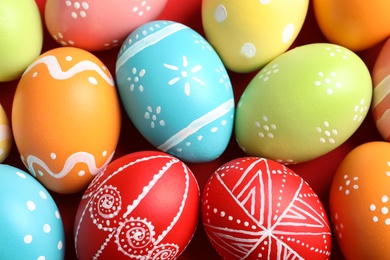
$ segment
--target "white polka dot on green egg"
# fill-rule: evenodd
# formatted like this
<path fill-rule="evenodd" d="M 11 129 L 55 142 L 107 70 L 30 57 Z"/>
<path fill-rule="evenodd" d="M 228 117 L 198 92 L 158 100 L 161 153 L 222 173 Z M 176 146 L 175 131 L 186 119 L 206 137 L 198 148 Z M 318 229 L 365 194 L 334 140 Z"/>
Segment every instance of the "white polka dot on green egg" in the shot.
<path fill-rule="evenodd" d="M 49 259 L 64 259 L 64 244 L 65 240 L 62 220 L 57 207 L 53 199 L 44 186 L 29 174 L 19 169 L 12 166 L 0 164 L 0 207 L 3 209 L 0 212 L 0 229 L 2 233 L 0 237 L 0 259 L 36 259 L 40 260 Z"/>
<path fill-rule="evenodd" d="M 247 154 L 269 158 L 285 164 L 299 163 L 313 159 L 332 151 L 348 139 L 358 128 L 367 114 L 371 103 L 372 90 L 371 75 L 363 61 L 353 52 L 341 46 L 325 43 L 316 43 L 295 48 L 281 55 L 269 63 L 252 79 L 239 100 L 236 112 L 235 128 L 236 138 L 239 145 Z"/>

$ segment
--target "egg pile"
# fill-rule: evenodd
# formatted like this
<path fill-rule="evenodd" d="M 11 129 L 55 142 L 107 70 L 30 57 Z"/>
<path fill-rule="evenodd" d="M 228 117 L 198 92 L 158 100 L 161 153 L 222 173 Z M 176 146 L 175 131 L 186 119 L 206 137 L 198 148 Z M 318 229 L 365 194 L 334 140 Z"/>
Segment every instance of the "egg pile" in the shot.
<path fill-rule="evenodd" d="M 4 187 L 0 190 L 1 224 L 0 258 L 67 259 L 199 259 L 347 259 L 388 258 L 389 227 L 390 139 L 389 123 L 390 21 L 386 11 L 390 7 L 385 1 L 319 0 L 261 0 L 239 1 L 213 0 L 134 0 L 130 1 L 64 0 L 5 0 L 0 3 L 0 181 Z"/>

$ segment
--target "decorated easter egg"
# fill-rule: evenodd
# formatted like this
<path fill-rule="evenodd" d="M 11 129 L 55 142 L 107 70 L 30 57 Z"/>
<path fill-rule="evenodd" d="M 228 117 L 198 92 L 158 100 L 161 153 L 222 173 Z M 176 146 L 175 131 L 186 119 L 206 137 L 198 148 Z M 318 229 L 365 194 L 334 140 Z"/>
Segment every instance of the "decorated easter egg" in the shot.
<path fill-rule="evenodd" d="M 358 51 L 367 49 L 384 40 L 390 35 L 390 16 L 387 14 L 390 7 L 390 1 L 374 0 L 369 2 L 361 0 L 313 0 L 313 5 L 316 19 L 321 30 L 328 40 L 332 42 L 346 47 L 354 51 Z"/>
<path fill-rule="evenodd" d="M 95 177 L 84 194 L 77 210 L 74 228 L 74 238 L 77 255 L 80 260 L 86 259 L 177 259 L 191 240 L 197 225 L 199 205 L 199 190 L 197 182 L 191 171 L 185 164 L 175 157 L 159 151 L 143 151 L 125 155 L 109 164 L 102 172 Z"/>
<path fill-rule="evenodd" d="M 309 0 L 279 0 L 275 1 L 265 0 L 234 1 L 224 0 L 202 0 L 202 18 L 203 26 L 207 39 L 219 54 L 228 69 L 238 72 L 249 72 L 258 69 L 287 50 L 296 38 L 302 28 L 308 9 Z"/>
<path fill-rule="evenodd" d="M 154 21 L 141 26 L 128 36 L 119 53 L 116 65 L 116 77 L 119 94 L 128 116 L 139 131 L 148 141 L 161 151 L 167 152 L 185 161 L 192 162 L 204 162 L 213 160 L 221 155 L 227 147 L 232 133 L 234 114 L 234 98 L 231 83 L 227 72 L 218 55 L 205 39 L 195 31 L 180 23 L 169 21 Z"/>
<path fill-rule="evenodd" d="M 11 126 L 10 126 L 8 118 L 2 106 L 0 104 L 0 163 L 4 161 L 8 156 L 12 146 L 12 133 Z"/>
<path fill-rule="evenodd" d="M 375 62 L 374 67 L 372 72 L 373 86 L 374 84 L 372 104 L 371 108 L 374 120 L 377 128 L 382 137 L 387 141 L 390 141 L 390 102 L 389 104 L 390 96 L 389 97 L 390 86 L 390 39 L 388 39 L 383 46 Z"/>
<path fill-rule="evenodd" d="M 252 80 L 244 91 L 239 101 L 236 112 L 235 129 L 237 142 L 247 154 L 269 158 L 285 164 L 299 163 L 313 159 L 330 152 L 343 143 L 354 133 L 361 124 L 368 112 L 371 103 L 372 89 L 371 75 L 363 61 L 353 52 L 343 47 L 327 43 L 314 43 L 295 48 L 283 54 L 265 66 Z"/>
<path fill-rule="evenodd" d="M 388 247 L 390 240 L 389 228 L 390 222 L 390 194 L 389 190 L 390 182 L 390 144 L 386 142 L 368 142 L 357 147 L 350 152 L 341 162 L 335 174 L 330 192 L 330 212 L 335 236 L 342 252 L 346 259 L 390 259 L 390 254 Z"/>
<path fill-rule="evenodd" d="M 47 28 L 49 32 L 56 41 L 63 46 L 72 46 L 91 51 L 96 51 L 109 49 L 121 45 L 123 41 L 128 35 L 132 31 L 139 26 L 152 20 L 156 19 L 164 8 L 167 0 L 130 0 L 103 1 L 97 0 L 84 0 L 80 1 L 66 0 L 47 0 L 45 7 L 45 19 Z"/>
<path fill-rule="evenodd" d="M 35 179 L 29 174 L 15 167 L 4 164 L 0 164 L 0 203 L 1 207 L 0 216 L 0 228 L 1 232 L 0 241 L 0 259 L 63 259 L 65 252 L 65 241 L 64 230 L 62 220 L 56 204 L 48 191 Z"/>
<path fill-rule="evenodd" d="M 329 259 L 332 243 L 330 224 L 323 206 L 317 195 L 303 179 L 285 166 L 272 160 L 256 157 L 245 157 L 232 160 L 223 165 L 214 172 L 206 183 L 202 196 L 202 221 L 207 235 L 217 252 L 225 259 Z"/>
<path fill-rule="evenodd" d="M 2 0 L 0 3 L 0 73 L 0 82 L 2 82 L 14 80 L 20 77 L 25 69 L 29 66 L 31 62 L 39 56 L 41 52 L 43 41 L 43 34 L 41 16 L 37 5 L 34 0 Z"/>
<path fill-rule="evenodd" d="M 45 185 L 50 190 L 60 193 L 71 193 L 79 191 L 86 187 L 95 175 L 111 161 L 118 141 L 121 121 L 120 105 L 113 79 L 105 65 L 94 55 L 84 50 L 71 47 L 61 47 L 45 52 L 28 67 L 20 80 L 15 93 L 12 111 L 12 120 L 14 139 L 22 160 L 29 172 Z"/>

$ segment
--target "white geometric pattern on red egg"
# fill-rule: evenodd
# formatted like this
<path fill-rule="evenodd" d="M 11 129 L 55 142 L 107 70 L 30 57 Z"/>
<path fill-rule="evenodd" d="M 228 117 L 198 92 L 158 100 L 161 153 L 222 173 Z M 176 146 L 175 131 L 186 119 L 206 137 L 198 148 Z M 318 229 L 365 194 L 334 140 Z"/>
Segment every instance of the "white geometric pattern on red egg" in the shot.
<path fill-rule="evenodd" d="M 282 55 L 265 66 L 254 78 L 242 95 L 238 103 L 235 126 L 237 131 L 239 146 L 246 152 L 252 155 L 264 156 L 285 164 L 298 163 L 315 158 L 335 148 L 347 139 L 361 124 L 368 112 L 370 106 L 372 90 L 370 74 L 361 61 L 349 50 L 336 45 L 326 44 L 316 44 L 296 48 Z M 304 142 L 307 147 L 311 146 L 309 154 L 301 149 Z M 317 54 L 314 61 L 310 55 L 305 56 L 305 51 Z M 353 68 L 361 72 L 359 76 L 362 80 L 357 80 Z"/>
<path fill-rule="evenodd" d="M 2 181 L 0 182 L 1 190 L 8 203 L 1 202 L 5 215 L 0 216 L 2 225 L 2 232 L 8 236 L 1 236 L 8 241 L 0 243 L 10 245 L 12 247 L 5 247 L 3 245 L 1 249 L 3 258 L 7 256 L 11 259 L 25 259 L 30 256 L 34 259 L 62 259 L 64 255 L 65 241 L 62 219 L 55 203 L 51 196 L 43 186 L 29 174 L 14 167 L 6 165 L 0 165 L 0 168 Z M 12 217 L 12 221 L 7 219 Z"/>
<path fill-rule="evenodd" d="M 123 45 L 118 56 L 116 67 L 116 75 L 119 92 L 127 114 L 140 132 L 156 147 L 161 150 L 172 154 L 184 160 L 193 161 L 202 161 L 215 159 L 223 151 L 231 135 L 234 113 L 234 101 L 232 88 L 228 73 L 214 50 L 206 40 L 199 34 L 183 24 L 167 21 L 156 21 L 141 26 L 128 36 Z"/>
<path fill-rule="evenodd" d="M 182 200 L 176 212 L 172 216 L 171 221 L 165 228 L 156 228 L 152 220 L 145 217 L 133 217 L 136 213 L 138 207 L 143 207 L 143 201 L 147 200 L 148 194 L 152 193 L 153 188 L 174 165 L 181 164 L 179 160 L 170 156 L 156 155 L 141 158 L 122 166 L 108 176 L 104 170 L 93 180 L 83 195 L 82 199 L 88 201 L 78 221 L 75 231 L 75 243 L 77 248 L 78 236 L 84 220 L 88 215 L 99 230 L 107 232 L 107 238 L 93 257 L 96 258 L 103 254 L 105 249 L 109 243 L 115 242 L 118 251 L 131 258 L 142 259 L 160 259 L 159 257 L 163 256 L 167 259 L 174 259 L 179 252 L 179 246 L 172 243 L 161 243 L 170 232 L 179 219 L 183 212 L 189 192 L 190 178 L 187 168 L 183 165 L 184 181 L 185 187 Z M 117 175 L 123 174 L 123 171 L 138 164 L 146 163 L 151 160 L 165 159 L 170 159 L 146 184 L 131 204 L 124 205 L 120 192 L 116 187 L 106 184 Z"/>
<path fill-rule="evenodd" d="M 261 158 L 248 157 L 235 160 L 220 167 L 210 178 L 205 187 L 202 199 L 202 217 L 206 232 L 213 245 L 223 256 L 228 258 L 233 256 L 238 259 L 257 258 L 287 259 L 322 258 L 327 259 L 331 251 L 331 234 L 329 224 L 323 207 L 317 196 L 304 180 L 284 166 Z"/>

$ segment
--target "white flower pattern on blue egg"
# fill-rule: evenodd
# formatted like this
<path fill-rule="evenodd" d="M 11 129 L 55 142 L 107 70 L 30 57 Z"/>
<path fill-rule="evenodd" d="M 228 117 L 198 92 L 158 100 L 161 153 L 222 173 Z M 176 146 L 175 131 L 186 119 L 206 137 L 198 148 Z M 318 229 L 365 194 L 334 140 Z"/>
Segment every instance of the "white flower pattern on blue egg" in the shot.
<path fill-rule="evenodd" d="M 198 64 L 190 68 L 188 68 L 189 64 L 188 60 L 186 56 L 182 56 L 182 66 L 171 65 L 169 64 L 164 63 L 164 67 L 170 70 L 179 72 L 178 73 L 178 75 L 170 80 L 168 83 L 170 86 L 174 85 L 180 81 L 182 78 L 184 82 L 185 80 L 184 87 L 184 91 L 187 96 L 191 95 L 190 94 L 190 90 L 191 86 L 189 76 L 194 81 L 202 85 L 203 86 L 205 86 L 205 83 L 200 79 L 194 75 L 202 69 L 202 65 Z"/>
<path fill-rule="evenodd" d="M 154 112 L 151 106 L 148 106 L 147 109 L 146 113 L 145 111 L 144 118 L 147 120 L 151 120 L 150 126 L 152 127 L 150 128 L 155 128 L 156 124 L 155 122 L 157 121 L 157 117 L 161 112 L 161 106 L 157 106 L 157 107 Z M 158 122 L 160 126 L 165 126 L 165 121 L 161 119 Z"/>

